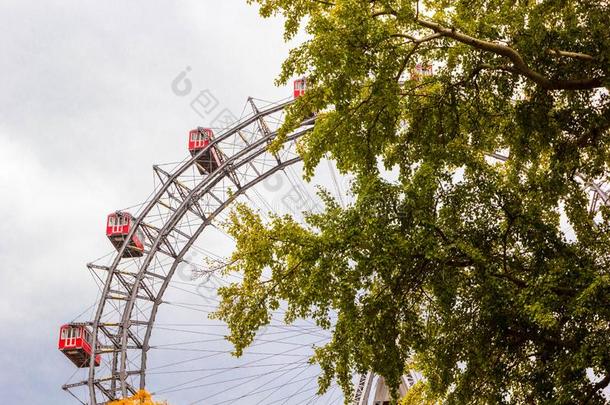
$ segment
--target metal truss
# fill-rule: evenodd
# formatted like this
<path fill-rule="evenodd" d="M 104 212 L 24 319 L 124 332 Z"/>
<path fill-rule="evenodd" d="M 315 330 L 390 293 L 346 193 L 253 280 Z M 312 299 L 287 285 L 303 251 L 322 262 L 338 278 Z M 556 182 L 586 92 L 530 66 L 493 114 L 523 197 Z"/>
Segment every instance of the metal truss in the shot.
<path fill-rule="evenodd" d="M 156 316 L 172 277 L 199 236 L 229 205 L 248 190 L 268 177 L 299 161 L 300 157 L 295 152 L 295 141 L 313 127 L 315 117 L 304 121 L 300 127 L 286 137 L 283 148 L 276 154 L 268 152 L 268 145 L 277 135 L 277 130 L 282 122 L 284 111 L 292 101 L 259 108 L 249 99 L 253 113 L 230 128 L 223 131 L 203 150 L 174 168 L 152 167 L 159 185 L 153 195 L 142 208 L 126 240 L 130 240 L 136 229 L 142 229 L 146 237 L 144 257 L 138 258 L 122 258 L 127 246 L 125 242 L 115 255 L 110 265 L 88 264 L 89 270 L 105 274 L 102 292 L 93 321 L 85 323 L 91 327 L 95 353 L 104 356 L 103 365 L 97 368 L 90 362 L 87 380 L 62 386 L 69 392 L 77 387 L 88 386 L 88 404 L 104 403 L 130 395 L 145 387 L 146 379 L 147 355 L 150 348 L 149 344 Z M 222 154 L 222 164 L 215 172 L 201 176 L 196 160 L 211 148 L 216 148 Z"/>
<path fill-rule="evenodd" d="M 354 392 L 354 396 L 352 402 L 353 405 L 367 405 L 371 397 L 371 391 L 375 383 L 375 374 L 371 372 L 368 372 L 360 375 L 358 383 Z M 403 395 L 418 381 L 422 379 L 422 377 L 419 373 L 413 372 L 409 372 L 401 377 L 399 392 Z M 381 403 L 390 399 L 384 396 L 385 392 L 382 390 L 377 389 L 377 391 L 374 395 L 374 403 L 380 402 Z M 383 386 L 384 382 L 381 377 L 377 377 L 377 385 L 382 384 Z"/>

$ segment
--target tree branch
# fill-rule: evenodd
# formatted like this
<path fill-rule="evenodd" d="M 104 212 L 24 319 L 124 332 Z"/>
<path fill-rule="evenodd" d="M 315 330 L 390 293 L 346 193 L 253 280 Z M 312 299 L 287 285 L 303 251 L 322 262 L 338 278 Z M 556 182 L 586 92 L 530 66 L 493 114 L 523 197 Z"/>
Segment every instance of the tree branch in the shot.
<path fill-rule="evenodd" d="M 382 16 L 395 16 L 395 13 L 391 11 L 383 10 L 384 11 L 379 11 L 372 14 L 372 18 L 374 18 Z"/>
<path fill-rule="evenodd" d="M 454 29 L 445 27 L 437 23 L 423 20 L 415 20 L 419 25 L 428 28 L 441 35 L 481 50 L 494 53 L 509 59 L 512 63 L 514 71 L 528 78 L 547 90 L 579 90 L 599 88 L 604 86 L 603 82 L 606 77 L 601 77 L 567 80 L 550 79 L 539 73 L 531 69 L 525 62 L 519 52 L 508 46 L 480 39 L 458 32 Z"/>
<path fill-rule="evenodd" d="M 435 33 L 421 38 L 417 38 L 407 34 L 393 34 L 389 36 L 391 37 L 400 38 L 404 38 L 415 44 L 420 44 L 424 42 L 430 41 L 437 38 L 442 37 L 443 35 L 439 33 Z"/>
<path fill-rule="evenodd" d="M 318 3 L 325 5 L 331 6 L 335 6 L 335 3 L 329 1 L 319 0 L 312 0 L 313 2 Z"/>
<path fill-rule="evenodd" d="M 590 62 L 594 62 L 598 60 L 594 57 L 590 55 L 582 53 L 566 51 L 564 51 L 553 49 L 548 49 L 547 53 L 554 56 L 566 57 L 580 60 Z"/>

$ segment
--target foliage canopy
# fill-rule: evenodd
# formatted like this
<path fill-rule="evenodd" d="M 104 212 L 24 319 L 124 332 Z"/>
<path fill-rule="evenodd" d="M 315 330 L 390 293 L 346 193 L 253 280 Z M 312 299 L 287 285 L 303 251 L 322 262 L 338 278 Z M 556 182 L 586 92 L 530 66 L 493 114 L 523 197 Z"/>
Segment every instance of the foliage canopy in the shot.
<path fill-rule="evenodd" d="M 449 403 L 604 403 L 600 392 L 610 381 L 610 212 L 602 206 L 596 218 L 588 212 L 589 198 L 579 178 L 592 181 L 606 177 L 609 162 L 610 2 L 601 0 L 248 0 L 259 4 L 262 16 L 283 15 L 287 40 L 304 27 L 309 39 L 291 51 L 278 80 L 285 83 L 294 75 L 307 75 L 309 91 L 293 105 L 279 139 L 311 113 L 318 111 L 315 128 L 299 144 L 308 177 L 325 155 L 333 159 L 341 171 L 353 173 L 355 202 L 344 210 L 326 193 L 324 213 L 308 215 L 305 225 L 289 217 L 275 217 L 266 224 L 257 213 L 241 205 L 231 215 L 228 228 L 238 243 L 228 270 L 244 273 L 243 282 L 221 289 L 222 303 L 216 316 L 228 322 L 238 355 L 252 341 L 258 329 L 270 321 L 270 313 L 284 300 L 288 306 L 287 322 L 306 316 L 332 331 L 332 341 L 316 350 L 313 360 L 322 366 L 321 391 L 336 377 L 349 396 L 352 372 L 371 370 L 385 377 L 395 391 L 400 376 L 412 359 L 426 376 L 426 397 Z M 417 64 L 433 63 L 434 73 L 430 78 L 409 76 Z M 486 156 L 500 150 L 510 155 L 501 165 Z M 381 168 L 397 170 L 398 180 L 389 181 Z"/>

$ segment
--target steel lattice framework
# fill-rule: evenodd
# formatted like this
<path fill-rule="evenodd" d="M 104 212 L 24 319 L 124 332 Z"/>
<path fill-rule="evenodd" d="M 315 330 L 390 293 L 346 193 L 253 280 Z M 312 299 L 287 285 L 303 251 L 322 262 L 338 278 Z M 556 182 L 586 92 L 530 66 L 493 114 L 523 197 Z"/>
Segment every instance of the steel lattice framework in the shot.
<path fill-rule="evenodd" d="M 106 273 L 102 291 L 93 320 L 83 323 L 91 327 L 95 353 L 109 357 L 102 367 L 96 369 L 92 355 L 86 380 L 64 385 L 63 389 L 77 397 L 71 390 L 77 387 L 88 387 L 88 403 L 93 404 L 103 403 L 132 394 L 146 386 L 146 373 L 150 339 L 159 307 L 164 303 L 164 294 L 179 265 L 185 261 L 185 256 L 205 228 L 238 197 L 263 180 L 300 160 L 295 147 L 297 140 L 313 128 L 315 116 L 305 120 L 297 129 L 287 136 L 280 151 L 275 154 L 269 153 L 268 146 L 276 137 L 286 109 L 293 101 L 271 104 L 259 109 L 250 98 L 253 113 L 221 132 L 204 150 L 170 170 L 157 166 L 152 166 L 159 184 L 138 214 L 136 221 L 110 265 L 87 264 L 92 271 Z M 197 166 L 197 159 L 213 146 L 223 154 L 223 164 L 210 175 L 200 175 Z M 137 228 L 142 229 L 146 236 L 145 252 L 142 258 L 122 258 L 129 241 Z M 580 179 L 591 195 L 590 211 L 594 212 L 600 204 L 607 204 L 608 197 L 602 186 L 581 177 Z M 371 372 L 361 376 L 355 391 L 354 404 L 365 404 L 368 400 L 374 377 Z M 415 382 L 412 376 L 404 376 L 403 382 L 408 389 Z M 489 154 L 492 159 L 504 161 L 507 157 L 497 154 Z"/>
<path fill-rule="evenodd" d="M 205 148 L 170 172 L 158 166 L 152 167 L 161 184 L 138 215 L 134 226 L 109 267 L 92 263 L 88 265 L 90 269 L 107 273 L 94 319 L 86 324 L 91 326 L 93 339 L 92 344 L 96 353 L 111 356 L 108 375 L 101 376 L 91 360 L 87 380 L 62 386 L 66 391 L 84 385 L 88 386 L 90 404 L 102 403 L 132 394 L 146 386 L 147 354 L 150 348 L 149 343 L 158 309 L 163 302 L 163 296 L 177 268 L 195 241 L 220 213 L 240 195 L 269 176 L 299 161 L 294 145 L 297 139 L 313 128 L 314 117 L 303 122 L 299 128 L 287 136 L 282 149 L 274 155 L 268 151 L 268 145 L 276 137 L 285 109 L 291 102 L 270 105 L 260 110 L 251 99 L 253 113 L 220 134 Z M 199 175 L 197 159 L 213 146 L 223 154 L 223 164 L 210 175 Z M 138 227 L 144 231 L 147 241 L 143 258 L 138 259 L 122 258 L 128 242 Z"/>

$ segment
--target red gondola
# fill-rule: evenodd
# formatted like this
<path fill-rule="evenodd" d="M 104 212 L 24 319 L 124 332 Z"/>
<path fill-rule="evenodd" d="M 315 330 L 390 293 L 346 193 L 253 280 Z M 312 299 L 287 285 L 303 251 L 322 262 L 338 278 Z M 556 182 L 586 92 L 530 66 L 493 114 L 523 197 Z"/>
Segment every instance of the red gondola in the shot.
<path fill-rule="evenodd" d="M 306 80 L 305 78 L 301 78 L 294 81 L 294 90 L 293 94 L 294 98 L 295 99 L 305 94 L 306 88 Z"/>
<path fill-rule="evenodd" d="M 415 65 L 415 66 L 411 71 L 411 80 L 417 81 L 421 79 L 422 78 L 428 77 L 433 75 L 433 70 L 432 65 L 426 64 L 419 64 L 419 63 Z"/>
<path fill-rule="evenodd" d="M 192 156 L 194 156 L 198 154 L 200 150 L 206 148 L 214 138 L 214 134 L 211 128 L 205 128 L 199 127 L 190 131 L 189 134 L 188 148 Z M 197 159 L 197 166 L 201 175 L 209 174 L 216 170 L 222 163 L 222 159 L 220 154 L 215 146 L 212 146 Z"/>
<path fill-rule="evenodd" d="M 93 353 L 91 345 L 91 333 L 86 326 L 74 324 L 66 324 L 61 326 L 60 331 L 58 347 L 77 367 L 81 368 L 88 367 L 91 357 Z M 96 354 L 94 362 L 95 366 L 99 366 L 101 358 L 99 354 Z"/>
<path fill-rule="evenodd" d="M 108 215 L 107 222 L 106 234 L 116 249 L 119 250 L 123 244 L 135 221 L 135 219 L 129 212 L 116 212 Z M 136 231 L 133 235 L 130 242 L 124 252 L 122 257 L 139 257 L 143 256 L 144 248 L 144 234 L 140 229 L 136 229 Z"/>

